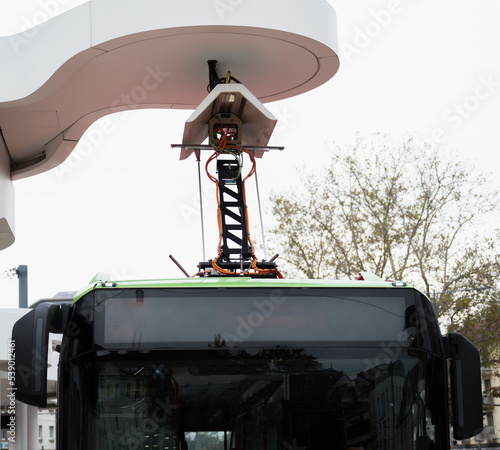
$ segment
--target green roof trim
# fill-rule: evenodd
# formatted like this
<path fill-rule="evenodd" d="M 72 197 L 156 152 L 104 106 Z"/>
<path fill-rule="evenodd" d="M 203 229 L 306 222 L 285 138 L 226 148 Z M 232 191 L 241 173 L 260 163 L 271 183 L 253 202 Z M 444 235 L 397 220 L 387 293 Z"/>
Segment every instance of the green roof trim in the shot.
<path fill-rule="evenodd" d="M 394 286 L 392 281 L 333 280 L 303 279 L 305 280 L 289 279 L 259 279 L 247 277 L 217 277 L 143 280 L 114 281 L 108 280 L 96 280 L 95 276 L 91 283 L 76 294 L 73 304 L 77 302 L 85 295 L 95 289 L 107 289 L 112 288 L 125 289 L 172 288 L 253 288 L 257 287 L 276 288 L 304 288 L 317 287 L 348 288 L 390 288 L 394 289 L 409 288 L 417 289 L 407 283 L 405 286 Z"/>

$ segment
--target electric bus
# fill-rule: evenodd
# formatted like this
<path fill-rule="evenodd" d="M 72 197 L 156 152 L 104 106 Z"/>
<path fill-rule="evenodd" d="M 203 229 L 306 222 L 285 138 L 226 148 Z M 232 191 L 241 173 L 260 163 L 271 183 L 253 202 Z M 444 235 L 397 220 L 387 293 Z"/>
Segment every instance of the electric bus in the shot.
<path fill-rule="evenodd" d="M 471 437 L 482 430 L 482 403 L 479 354 L 474 346 L 460 334 L 452 333 L 442 337 L 433 305 L 425 295 L 404 282 L 385 281 L 365 274 L 364 280 L 354 281 L 255 279 L 248 277 L 205 277 L 173 280 L 129 281 L 95 280 L 76 295 L 72 305 L 40 303 L 13 326 L 13 337 L 16 347 L 16 399 L 42 408 L 47 402 L 47 352 L 49 333 L 62 333 L 58 371 L 57 406 L 57 449 L 62 450 L 279 450 L 371 450 L 450 449 L 450 423 L 456 440 Z"/>

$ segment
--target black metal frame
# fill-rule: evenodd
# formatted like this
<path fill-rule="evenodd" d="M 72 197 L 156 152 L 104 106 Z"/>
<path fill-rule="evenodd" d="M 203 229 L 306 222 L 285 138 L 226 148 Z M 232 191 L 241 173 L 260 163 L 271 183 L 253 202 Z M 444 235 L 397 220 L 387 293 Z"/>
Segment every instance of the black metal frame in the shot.
<path fill-rule="evenodd" d="M 277 278 L 277 265 L 271 261 L 262 261 L 254 263 L 255 257 L 249 237 L 244 189 L 240 163 L 236 160 L 218 159 L 217 163 L 218 183 L 219 211 L 221 226 L 221 237 L 220 252 L 217 258 L 217 266 L 223 270 L 232 272 L 236 275 L 242 275 L 254 277 Z M 212 261 L 199 263 L 200 275 L 228 276 L 215 270 Z M 267 271 L 263 273 L 258 271 Z"/>

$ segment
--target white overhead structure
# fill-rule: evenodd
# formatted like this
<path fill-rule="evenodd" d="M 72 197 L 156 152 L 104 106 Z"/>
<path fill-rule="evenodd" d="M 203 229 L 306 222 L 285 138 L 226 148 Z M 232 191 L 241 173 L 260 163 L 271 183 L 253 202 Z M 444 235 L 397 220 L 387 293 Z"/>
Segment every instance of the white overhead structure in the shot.
<path fill-rule="evenodd" d="M 201 144 L 208 136 L 210 121 L 215 119 L 224 122 L 224 115 L 230 116 L 229 121 L 238 120 L 236 126 L 241 128 L 238 133 L 241 137 L 237 144 L 248 147 L 255 146 L 260 147 L 267 146 L 271 135 L 275 127 L 277 120 L 243 84 L 218 84 L 196 109 L 186 121 L 182 143 L 187 146 L 181 147 L 181 159 L 185 159 L 190 156 L 197 144 Z M 259 151 L 256 156 L 261 157 L 263 152 Z"/>
<path fill-rule="evenodd" d="M 10 176 L 11 161 L 4 142 L 0 138 L 0 250 L 9 247 L 14 241 L 14 188 Z"/>
<path fill-rule="evenodd" d="M 113 112 L 145 108 L 172 108 L 195 109 L 207 95 L 208 73 L 207 60 L 218 60 L 218 72 L 222 75 L 228 70 L 262 103 L 291 97 L 316 88 L 331 78 L 338 71 L 336 14 L 326 0 L 270 0 L 228 1 L 186 0 L 175 2 L 160 0 L 92 0 L 25 32 L 0 38 L 0 57 L 3 69 L 0 74 L 0 184 L 46 171 L 63 162 L 73 150 L 87 128 L 97 119 Z M 0 249 L 9 246 L 14 236 L 1 238 L 7 228 L 13 233 L 13 217 L 9 212 L 13 194 L 7 189 L 0 190 Z"/>

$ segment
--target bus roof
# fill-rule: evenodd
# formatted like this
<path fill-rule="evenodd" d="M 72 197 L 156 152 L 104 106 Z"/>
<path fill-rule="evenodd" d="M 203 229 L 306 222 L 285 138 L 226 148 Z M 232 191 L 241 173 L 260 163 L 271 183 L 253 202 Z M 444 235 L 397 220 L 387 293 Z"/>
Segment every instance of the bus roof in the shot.
<path fill-rule="evenodd" d="M 256 279 L 248 277 L 210 277 L 167 279 L 139 280 L 115 281 L 94 278 L 91 283 L 77 293 L 74 299 L 73 305 L 85 295 L 95 289 L 101 289 L 120 288 L 124 289 L 173 288 L 252 288 L 256 287 L 277 288 L 308 288 L 312 287 L 355 288 L 399 288 L 403 287 L 410 288 L 415 288 L 405 282 L 396 281 L 352 280 L 296 279 L 276 279 L 266 278 Z"/>

